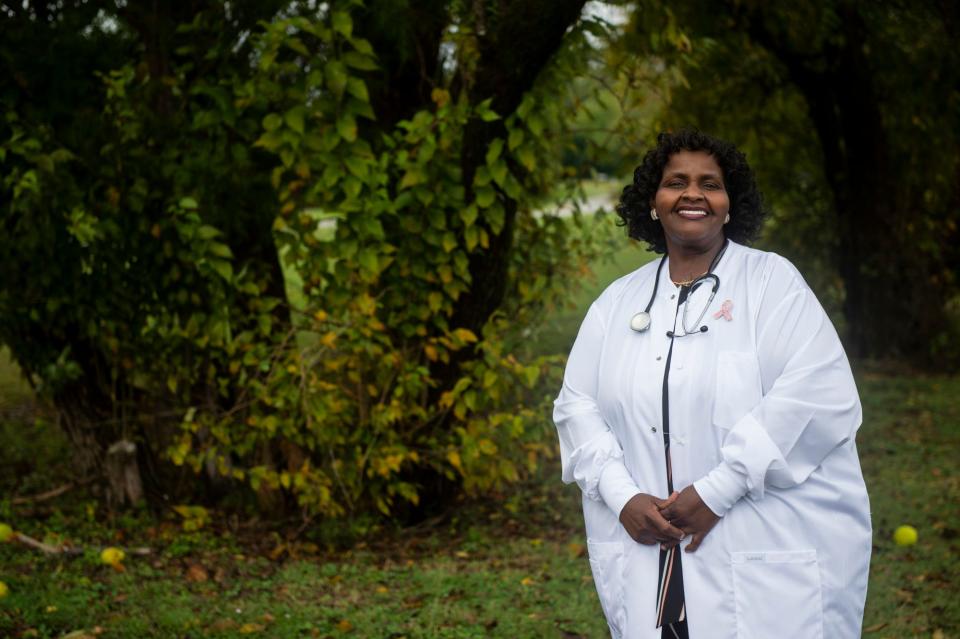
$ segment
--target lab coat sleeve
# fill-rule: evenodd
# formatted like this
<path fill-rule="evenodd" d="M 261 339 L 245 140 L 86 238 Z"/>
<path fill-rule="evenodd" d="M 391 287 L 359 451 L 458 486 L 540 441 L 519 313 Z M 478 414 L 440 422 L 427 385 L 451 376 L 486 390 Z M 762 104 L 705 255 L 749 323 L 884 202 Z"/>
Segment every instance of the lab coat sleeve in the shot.
<path fill-rule="evenodd" d="M 554 404 L 554 419 L 559 435 L 562 469 L 562 480 L 567 483 L 576 482 L 587 498 L 604 502 L 618 515 L 628 500 L 640 491 L 624 465 L 622 448 L 617 438 L 601 415 L 597 402 L 600 355 L 605 328 L 601 312 L 594 302 L 586 315 L 568 359 L 561 390 Z"/>
<path fill-rule="evenodd" d="M 854 437 L 862 418 L 860 402 L 850 367 L 836 332 L 814 295 L 789 263 L 783 260 L 768 284 L 757 317 L 757 350 L 763 399 L 732 426 L 721 444 L 721 464 L 694 485 L 703 502 L 720 516 L 745 494 L 754 499 L 762 499 L 766 487 L 789 488 L 804 482 L 830 452 Z"/>

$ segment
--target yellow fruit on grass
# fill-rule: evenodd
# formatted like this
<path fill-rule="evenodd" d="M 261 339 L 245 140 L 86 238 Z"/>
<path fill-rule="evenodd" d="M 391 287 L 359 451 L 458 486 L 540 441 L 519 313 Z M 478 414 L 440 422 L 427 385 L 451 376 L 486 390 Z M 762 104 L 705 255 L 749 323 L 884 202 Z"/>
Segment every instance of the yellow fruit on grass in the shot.
<path fill-rule="evenodd" d="M 124 551 L 115 547 L 108 547 L 103 550 L 101 554 L 101 559 L 103 563 L 115 566 L 119 564 L 124 559 L 125 555 Z"/>
<path fill-rule="evenodd" d="M 893 535 L 893 538 L 896 544 L 902 546 L 907 546 L 915 544 L 917 542 L 918 536 L 917 530 L 913 527 L 908 525 L 902 525 L 896 529 Z"/>
<path fill-rule="evenodd" d="M 5 598 L 9 593 L 9 588 L 4 582 L 0 581 L 0 599 Z"/>
<path fill-rule="evenodd" d="M 5 523 L 0 523 L 0 542 L 7 542 L 13 537 L 14 533 L 12 527 Z"/>

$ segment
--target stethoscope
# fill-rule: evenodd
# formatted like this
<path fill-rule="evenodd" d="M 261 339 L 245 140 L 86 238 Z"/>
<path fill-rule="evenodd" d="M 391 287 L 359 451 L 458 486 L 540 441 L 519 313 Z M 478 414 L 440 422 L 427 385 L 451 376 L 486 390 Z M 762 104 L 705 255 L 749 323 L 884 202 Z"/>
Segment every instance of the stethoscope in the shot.
<path fill-rule="evenodd" d="M 712 261 L 707 273 L 697 278 L 690 284 L 681 319 L 681 325 L 684 332 L 681 336 L 671 331 L 667 331 L 666 335 L 670 338 L 687 336 L 693 334 L 708 332 L 708 327 L 701 323 L 715 296 L 720 284 L 719 277 L 712 272 L 727 248 L 729 242 L 725 240 L 723 245 Z M 631 329 L 642 334 L 649 329 L 652 323 L 650 312 L 657 293 L 662 270 L 668 255 L 664 255 L 658 266 L 653 290 L 645 310 L 637 313 L 630 320 Z M 689 301 L 696 289 L 712 281 L 709 298 L 693 325 L 700 328 L 694 330 L 688 329 L 688 319 Z"/>

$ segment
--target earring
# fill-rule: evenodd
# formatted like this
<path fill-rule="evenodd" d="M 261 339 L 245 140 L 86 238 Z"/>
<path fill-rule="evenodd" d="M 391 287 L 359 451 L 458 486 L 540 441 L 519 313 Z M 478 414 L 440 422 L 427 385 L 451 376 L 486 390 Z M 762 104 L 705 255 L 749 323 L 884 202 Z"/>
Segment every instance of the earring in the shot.
<path fill-rule="evenodd" d="M 724 224 L 725 224 L 729 223 L 731 218 L 730 217 L 729 213 L 727 213 L 725 217 Z"/>
<path fill-rule="evenodd" d="M 650 211 L 650 215 L 651 219 L 655 220 L 659 219 L 655 208 L 651 208 Z"/>

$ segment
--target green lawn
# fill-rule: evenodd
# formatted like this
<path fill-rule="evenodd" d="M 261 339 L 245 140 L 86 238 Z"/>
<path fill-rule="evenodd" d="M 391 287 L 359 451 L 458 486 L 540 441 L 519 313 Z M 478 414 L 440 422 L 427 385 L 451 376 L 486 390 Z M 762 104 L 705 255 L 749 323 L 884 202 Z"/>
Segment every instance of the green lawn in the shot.
<path fill-rule="evenodd" d="M 68 449 L 51 424 L 23 407 L 30 394 L 4 359 L 0 362 L 0 484 L 6 496 L 0 503 L 0 519 L 35 538 L 66 539 L 91 547 L 111 545 L 152 547 L 152 556 L 127 558 L 124 573 L 98 563 L 95 551 L 79 557 L 46 556 L 18 545 L 0 544 L 0 577 L 11 591 L 0 603 L 0 636 L 7 637 L 80 637 L 447 637 L 562 638 L 607 636 L 584 552 L 578 490 L 560 484 L 556 460 L 512 491 L 465 503 L 447 517 L 415 529 L 380 531 L 349 548 L 329 548 L 316 528 L 308 527 L 292 540 L 299 522 L 282 525 L 238 521 L 225 515 L 200 532 L 183 533 L 174 517 L 155 517 L 143 512 L 112 516 L 79 489 L 38 504 L 12 504 L 11 495 L 37 493 L 61 481 L 58 470 Z M 866 637 L 960 637 L 960 617 L 955 580 L 960 573 L 960 483 L 956 467 L 960 430 L 960 379 L 857 367 L 866 420 L 857 438 L 874 510 L 875 541 L 865 626 Z M 597 267 L 597 279 L 571 298 L 571 308 L 556 314 L 537 347 L 545 351 L 568 348 L 587 303 L 613 278 L 638 266 L 650 256 L 630 245 Z M 918 528 L 920 541 L 910 548 L 893 545 L 892 529 L 906 522 Z"/>

